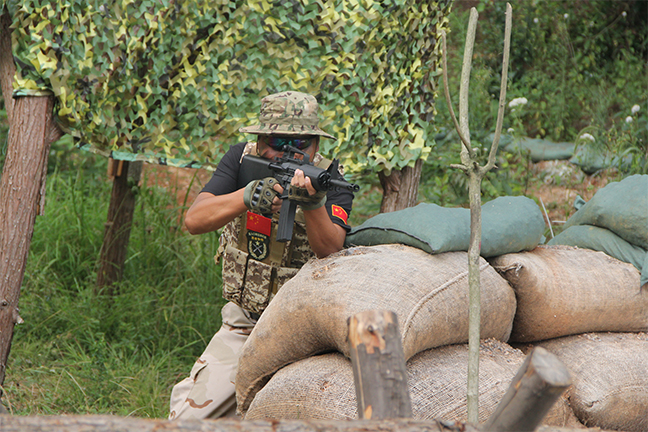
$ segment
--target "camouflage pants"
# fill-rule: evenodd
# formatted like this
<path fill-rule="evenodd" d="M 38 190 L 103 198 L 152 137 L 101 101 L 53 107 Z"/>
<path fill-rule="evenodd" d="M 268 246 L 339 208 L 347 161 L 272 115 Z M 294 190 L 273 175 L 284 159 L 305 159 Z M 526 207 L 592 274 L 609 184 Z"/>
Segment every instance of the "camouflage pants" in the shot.
<path fill-rule="evenodd" d="M 189 376 L 174 386 L 171 394 L 169 419 L 198 419 L 228 417 L 235 416 L 236 408 L 235 389 L 234 382 L 240 350 L 247 339 L 256 322 L 241 308 L 230 302 L 224 306 L 221 312 L 224 324 L 214 336 L 203 353 L 193 366 Z"/>

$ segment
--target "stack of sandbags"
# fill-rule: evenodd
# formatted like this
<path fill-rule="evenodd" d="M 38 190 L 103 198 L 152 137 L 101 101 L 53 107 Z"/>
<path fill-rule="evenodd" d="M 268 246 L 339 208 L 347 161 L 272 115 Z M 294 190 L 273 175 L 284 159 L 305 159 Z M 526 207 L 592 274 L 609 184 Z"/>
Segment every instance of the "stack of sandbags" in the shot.
<path fill-rule="evenodd" d="M 302 360 L 285 367 L 278 371 L 254 399 L 245 416 L 246 420 L 270 418 L 281 419 L 332 419 L 341 420 L 357 418 L 357 405 L 351 361 L 339 353 L 331 353 Z M 419 420 L 443 419 L 448 421 L 467 422 L 467 377 L 468 345 L 461 344 L 436 348 L 424 351 L 411 358 L 407 363 L 407 378 L 411 399 L 413 418 Z M 479 422 L 485 422 L 495 410 L 525 358 L 523 352 L 493 339 L 482 341 L 480 348 Z M 569 405 L 565 397 L 561 397 L 554 405 L 542 423 L 553 426 L 582 427 Z"/>
<path fill-rule="evenodd" d="M 515 254 L 508 254 L 490 260 L 491 264 L 512 286 L 516 294 L 517 309 L 510 341 L 515 342 L 533 342 L 532 346 L 540 345 L 556 355 L 570 371 L 574 384 L 568 392 L 570 403 L 580 421 L 587 425 L 627 431 L 648 431 L 648 340 L 642 332 L 648 331 L 648 287 L 640 288 L 640 273 L 634 266 L 611 257 L 601 252 L 567 246 L 541 246 L 532 251 Z M 602 334 L 586 335 L 593 332 L 623 332 L 606 336 Z"/>
<path fill-rule="evenodd" d="M 609 255 L 622 261 L 633 264 L 642 274 L 640 282 L 641 286 L 648 284 L 648 175 L 634 175 L 617 182 L 610 183 L 596 193 L 590 201 L 581 206 L 575 214 L 567 220 L 564 231 L 551 240 L 548 244 L 553 245 L 570 245 L 604 252 Z"/>
<path fill-rule="evenodd" d="M 236 380 L 237 404 L 240 411 L 245 414 L 255 396 L 278 370 L 291 363 L 325 352 L 336 351 L 349 357 L 347 318 L 365 310 L 390 310 L 396 313 L 406 360 L 420 352 L 439 346 L 466 343 L 468 339 L 468 261 L 466 252 L 454 252 L 432 255 L 411 247 L 399 245 L 380 246 L 351 248 L 322 260 L 312 260 L 303 267 L 297 275 L 283 286 L 261 317 L 242 350 Z M 483 258 L 480 262 L 481 294 L 481 337 L 508 341 L 516 306 L 513 291 L 509 285 Z"/>

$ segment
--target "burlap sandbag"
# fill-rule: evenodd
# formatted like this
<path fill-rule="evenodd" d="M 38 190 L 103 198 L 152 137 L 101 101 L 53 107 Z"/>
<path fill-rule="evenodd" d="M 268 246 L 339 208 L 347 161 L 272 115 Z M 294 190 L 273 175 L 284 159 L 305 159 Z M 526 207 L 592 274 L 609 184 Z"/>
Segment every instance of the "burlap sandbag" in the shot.
<path fill-rule="evenodd" d="M 589 333 L 546 341 L 535 344 L 542 346 L 554 354 L 563 362 L 570 372 L 573 384 L 569 391 L 569 399 L 574 412 L 581 422 L 589 427 L 636 432 L 648 432 L 648 333 Z"/>
<path fill-rule="evenodd" d="M 302 360 L 280 369 L 256 396 L 245 416 L 246 420 L 269 418 L 280 419 L 326 419 L 341 420 L 357 418 L 357 403 L 351 361 L 338 353 L 331 353 Z M 419 420 L 467 421 L 467 375 L 468 345 L 462 344 L 430 349 L 418 354 L 407 362 L 408 379 L 413 418 Z M 479 418 L 482 423 L 493 413 L 525 358 L 523 352 L 497 340 L 482 341 L 480 348 Z M 558 426 L 583 427 L 578 421 L 568 404 L 566 397 L 560 397 L 543 421 L 545 425 Z"/>
<path fill-rule="evenodd" d="M 608 331 L 619 331 L 623 332 L 644 331 L 648 329 L 648 289 L 640 289 L 640 273 L 633 265 L 619 261 L 601 252 L 567 246 L 540 246 L 529 252 L 503 255 L 490 260 L 491 265 L 507 279 L 515 291 L 518 305 L 510 340 L 520 342 L 537 341 L 587 332 Z"/>
<path fill-rule="evenodd" d="M 339 351 L 348 356 L 347 335 L 347 319 L 357 313 L 368 310 L 391 310 L 397 314 L 406 359 L 426 349 L 449 344 L 468 342 L 468 260 L 466 252 L 454 252 L 432 255 L 415 248 L 401 245 L 381 245 L 347 249 L 325 259 L 309 261 L 296 276 L 283 286 L 261 317 L 242 350 L 236 380 L 237 404 L 240 411 L 244 413 L 255 395 L 278 369 L 290 363 L 325 351 Z M 510 285 L 481 258 L 481 338 L 494 338 L 504 341 L 508 340 L 515 311 L 515 297 Z"/>

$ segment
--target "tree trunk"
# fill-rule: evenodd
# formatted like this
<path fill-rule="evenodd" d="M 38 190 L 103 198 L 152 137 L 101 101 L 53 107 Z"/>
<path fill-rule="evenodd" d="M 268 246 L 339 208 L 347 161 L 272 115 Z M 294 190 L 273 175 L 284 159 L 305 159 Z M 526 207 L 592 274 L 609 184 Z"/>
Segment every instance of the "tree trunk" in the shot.
<path fill-rule="evenodd" d="M 406 365 L 396 314 L 390 311 L 365 311 L 348 318 L 348 337 L 350 353 L 353 368 L 359 419 L 412 418 L 412 413 L 407 376 Z"/>
<path fill-rule="evenodd" d="M 36 216 L 43 208 L 45 177 L 50 145 L 63 134 L 52 119 L 53 97 L 25 97 L 14 100 L 12 96 L 12 81 L 15 74 L 15 66 L 11 49 L 11 19 L 6 13 L 0 17 L 0 77 L 2 90 L 10 126 L 6 158 L 0 183 L 0 385 L 4 382 L 5 372 L 13 335 L 14 325 L 22 321 L 18 312 L 18 302 Z"/>
<path fill-rule="evenodd" d="M 118 430 L 125 432 L 151 432 L 155 431 L 194 432 L 270 432 L 279 431 L 302 432 L 458 432 L 478 432 L 478 429 L 470 425 L 453 424 L 444 424 L 434 421 L 415 421 L 403 419 L 391 420 L 361 420 L 345 421 L 323 420 L 268 420 L 242 421 L 234 419 L 171 421 L 165 420 L 110 416 L 11 416 L 0 416 L 0 429 L 4 432 L 58 432 L 62 431 L 75 432 L 110 432 Z M 559 432 L 567 432 L 563 427 Z"/>
<path fill-rule="evenodd" d="M 0 384 L 4 381 L 5 369 L 13 335 L 14 324 L 21 321 L 18 312 L 18 301 L 35 221 L 42 195 L 41 191 L 44 180 L 51 141 L 46 138 L 46 127 L 52 120 L 53 99 L 49 97 L 26 97 L 15 100 L 8 140 L 8 148 L 0 188 Z"/>
<path fill-rule="evenodd" d="M 402 171 L 393 170 L 389 176 L 379 172 L 379 177 L 383 190 L 383 197 L 380 212 L 385 213 L 404 209 L 416 205 L 418 198 L 418 193 L 421 173 L 423 161 L 420 159 L 416 161 L 414 168 L 406 167 Z"/>
<path fill-rule="evenodd" d="M 142 162 L 115 161 L 111 159 L 110 167 L 114 167 L 114 171 L 110 174 L 114 176 L 112 193 L 110 202 L 97 275 L 97 292 L 104 288 L 106 289 L 106 294 L 110 296 L 114 294 L 113 285 L 121 280 L 127 252 L 135 206 L 136 196 L 134 189 L 139 183 L 142 167 Z"/>

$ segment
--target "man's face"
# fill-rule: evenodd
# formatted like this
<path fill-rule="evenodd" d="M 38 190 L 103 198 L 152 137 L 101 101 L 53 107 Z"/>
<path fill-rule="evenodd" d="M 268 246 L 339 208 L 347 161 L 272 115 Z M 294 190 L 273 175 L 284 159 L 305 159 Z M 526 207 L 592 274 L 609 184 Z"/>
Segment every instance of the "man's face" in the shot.
<path fill-rule="evenodd" d="M 257 154 L 263 158 L 270 159 L 283 156 L 283 146 L 287 144 L 305 152 L 309 157 L 312 160 L 319 147 L 319 136 L 288 136 L 266 135 L 258 135 L 257 142 Z"/>

